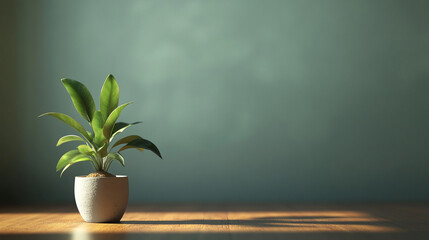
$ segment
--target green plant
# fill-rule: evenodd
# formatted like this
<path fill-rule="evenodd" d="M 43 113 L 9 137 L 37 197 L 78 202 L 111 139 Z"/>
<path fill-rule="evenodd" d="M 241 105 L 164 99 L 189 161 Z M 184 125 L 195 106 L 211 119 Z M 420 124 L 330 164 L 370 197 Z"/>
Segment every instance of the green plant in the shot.
<path fill-rule="evenodd" d="M 118 106 L 119 96 L 119 87 L 113 75 L 109 74 L 102 87 L 100 95 L 100 110 L 96 110 L 95 104 L 91 94 L 85 85 L 76 80 L 66 79 L 61 79 L 64 86 L 70 95 L 73 103 L 77 111 L 84 119 L 88 121 L 92 131 L 88 131 L 78 122 L 71 117 L 65 114 L 54 112 L 49 112 L 38 116 L 52 116 L 60 120 L 76 130 L 82 137 L 75 135 L 69 135 L 61 137 L 58 141 L 57 146 L 67 142 L 76 141 L 85 142 L 85 144 L 80 145 L 75 149 L 67 152 L 60 158 L 56 167 L 57 172 L 62 169 L 60 176 L 72 165 L 78 162 L 86 161 L 90 161 L 93 165 L 96 171 L 102 171 L 107 172 L 113 160 L 117 160 L 125 167 L 124 159 L 120 152 L 127 149 L 134 148 L 143 151 L 144 148 L 151 151 L 162 158 L 158 149 L 152 142 L 136 135 L 130 135 L 119 140 L 108 149 L 115 136 L 123 131 L 127 128 L 140 122 L 129 123 L 121 122 L 116 122 L 122 110 L 132 102 Z M 111 151 L 116 147 L 123 144 L 126 144 L 116 151 Z"/>

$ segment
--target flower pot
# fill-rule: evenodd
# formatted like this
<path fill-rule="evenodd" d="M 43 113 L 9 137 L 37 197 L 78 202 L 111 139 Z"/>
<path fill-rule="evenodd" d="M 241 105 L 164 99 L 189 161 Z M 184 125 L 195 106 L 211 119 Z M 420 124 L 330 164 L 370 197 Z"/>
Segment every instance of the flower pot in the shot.
<path fill-rule="evenodd" d="M 128 182 L 128 177 L 126 176 L 117 175 L 116 177 L 95 177 L 75 176 L 75 201 L 80 214 L 86 222 L 119 222 L 121 219 L 127 207 L 129 189 Z"/>

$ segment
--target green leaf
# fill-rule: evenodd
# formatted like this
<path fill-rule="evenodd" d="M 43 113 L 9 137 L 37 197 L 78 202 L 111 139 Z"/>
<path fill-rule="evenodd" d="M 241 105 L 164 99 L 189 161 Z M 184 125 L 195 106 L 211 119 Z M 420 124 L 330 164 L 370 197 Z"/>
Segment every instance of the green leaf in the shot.
<path fill-rule="evenodd" d="M 144 151 L 144 149 L 139 147 L 133 146 L 123 146 L 118 152 L 128 149 L 136 149 L 140 151 Z"/>
<path fill-rule="evenodd" d="M 123 167 L 125 167 L 125 161 L 123 157 L 120 153 L 109 153 L 107 156 L 108 160 L 107 161 L 107 167 L 109 167 L 111 162 L 114 160 L 116 160 L 120 162 Z"/>
<path fill-rule="evenodd" d="M 117 108 L 119 99 L 119 88 L 117 83 L 115 79 L 112 74 L 109 74 L 106 79 L 103 85 L 100 96 L 100 108 L 103 120 L 105 121 L 112 111 Z"/>
<path fill-rule="evenodd" d="M 126 144 L 134 140 L 139 139 L 143 139 L 139 136 L 135 135 L 132 135 L 125 137 L 117 141 L 112 147 L 113 148 L 121 144 Z"/>
<path fill-rule="evenodd" d="M 97 149 L 97 152 L 101 151 L 102 149 L 106 147 L 106 143 L 105 142 L 102 146 Z"/>
<path fill-rule="evenodd" d="M 103 145 L 103 147 L 98 150 L 99 155 L 103 158 L 104 157 L 106 156 L 108 152 L 107 149 L 108 151 L 107 145 Z"/>
<path fill-rule="evenodd" d="M 62 156 L 59 160 L 56 167 L 56 171 L 58 171 L 64 167 L 69 163 L 72 158 L 80 154 L 81 153 L 77 150 L 72 150 L 62 155 Z"/>
<path fill-rule="evenodd" d="M 128 123 L 122 122 L 119 122 L 115 123 L 115 124 L 112 131 L 112 135 L 116 132 L 128 126 L 130 124 Z"/>
<path fill-rule="evenodd" d="M 92 159 L 86 156 L 82 155 L 77 155 L 79 156 L 75 156 L 73 159 L 72 158 L 69 162 L 63 169 L 60 175 L 60 178 L 64 172 L 72 165 L 78 162 L 87 161 L 92 161 Z"/>
<path fill-rule="evenodd" d="M 91 148 L 87 145 L 80 145 L 77 147 L 80 153 L 87 155 L 92 155 L 90 154 L 94 153 L 93 149 Z"/>
<path fill-rule="evenodd" d="M 95 137 L 94 136 L 94 141 L 97 146 L 101 146 L 106 142 L 106 138 L 104 137 L 103 132 L 104 121 L 103 119 L 100 111 L 96 111 L 92 120 L 91 125 L 93 129 Z"/>
<path fill-rule="evenodd" d="M 107 119 L 104 125 L 103 129 L 103 133 L 106 138 L 106 139 L 110 139 L 114 125 L 119 116 L 121 112 L 125 107 L 131 103 L 132 102 L 129 102 L 118 107 L 113 111 L 111 113 Z"/>
<path fill-rule="evenodd" d="M 104 142 L 102 146 L 98 147 L 96 151 L 97 151 L 97 152 L 100 156 L 101 157 L 103 158 L 104 157 L 107 155 L 108 146 L 107 142 Z"/>
<path fill-rule="evenodd" d="M 129 127 L 133 125 L 141 123 L 140 120 L 139 122 L 129 123 L 120 122 L 116 123 L 115 124 L 113 128 L 112 135 L 110 139 L 110 141 L 112 141 L 114 137 L 118 134 L 122 132 Z"/>
<path fill-rule="evenodd" d="M 145 149 L 149 150 L 153 152 L 157 155 L 162 159 L 161 153 L 160 152 L 157 147 L 153 143 L 148 140 L 147 140 L 140 137 L 137 139 L 133 140 L 126 145 L 121 148 L 118 152 L 122 151 L 129 148 Z"/>
<path fill-rule="evenodd" d="M 92 144 L 94 138 L 94 134 L 92 132 L 88 131 L 86 131 L 88 135 L 90 138 L 91 139 L 89 139 Z"/>
<path fill-rule="evenodd" d="M 80 133 L 89 141 L 90 141 L 91 137 L 89 136 L 87 132 L 80 123 L 79 123 L 75 120 L 69 116 L 65 114 L 52 112 L 48 112 L 39 116 L 40 117 L 45 116 L 47 115 L 52 116 L 62 121 L 70 126 L 76 130 Z"/>
<path fill-rule="evenodd" d="M 66 89 L 69 93 L 76 109 L 87 121 L 91 122 L 92 119 L 95 111 L 96 110 L 94 101 L 89 91 L 84 84 L 80 83 L 79 81 L 68 79 L 61 79 L 62 82 Z"/>
<path fill-rule="evenodd" d="M 82 138 L 78 136 L 74 135 L 67 135 L 62 137 L 58 140 L 58 141 L 56 146 L 59 146 L 64 143 L 72 141 L 80 141 L 84 142 L 86 141 Z"/>

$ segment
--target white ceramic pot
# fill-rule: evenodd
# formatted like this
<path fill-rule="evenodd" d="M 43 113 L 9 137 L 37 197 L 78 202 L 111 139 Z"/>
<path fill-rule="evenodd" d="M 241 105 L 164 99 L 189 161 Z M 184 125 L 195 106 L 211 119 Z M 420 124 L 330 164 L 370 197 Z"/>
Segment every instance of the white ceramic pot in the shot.
<path fill-rule="evenodd" d="M 126 176 L 117 175 L 116 177 L 95 177 L 75 176 L 75 199 L 77 207 L 83 219 L 87 222 L 119 222 L 121 219 L 127 207 L 129 190 L 128 181 L 128 177 Z"/>

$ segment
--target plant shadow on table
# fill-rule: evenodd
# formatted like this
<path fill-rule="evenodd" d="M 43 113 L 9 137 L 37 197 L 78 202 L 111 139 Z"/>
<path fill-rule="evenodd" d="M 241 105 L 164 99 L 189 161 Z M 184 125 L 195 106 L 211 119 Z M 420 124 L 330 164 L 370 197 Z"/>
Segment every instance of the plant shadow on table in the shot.
<path fill-rule="evenodd" d="M 183 239 L 190 240 L 196 239 L 201 240 L 227 240 L 231 239 L 238 240 L 273 240 L 282 239 L 311 240 L 328 239 L 332 240 L 353 239 L 369 239 L 373 240 L 377 239 L 384 240 L 403 240 L 407 239 L 420 240 L 428 240 L 428 235 L 424 233 L 408 233 L 404 232 L 398 233 L 366 233 L 352 232 L 348 233 L 344 232 L 321 232 L 323 233 L 305 232 L 277 233 L 276 232 L 256 233 L 217 233 L 201 232 L 199 233 L 89 233 L 85 236 L 81 235 L 63 234 L 12 234 L 0 235 L 0 240 L 21 240 L 25 239 L 38 240 L 117 240 L 141 240 L 175 239 L 179 240 Z"/>
<path fill-rule="evenodd" d="M 19 240 L 26 239 L 37 240 L 41 239 L 46 240 L 125 240 L 150 240 L 173 239 L 181 240 L 182 239 L 191 240 L 195 239 L 202 240 L 227 240 L 231 239 L 238 240 L 283 240 L 287 239 L 300 240 L 311 240 L 328 239 L 332 240 L 353 239 L 401 240 L 411 239 L 416 240 L 428 240 L 428 235 L 421 233 L 358 233 L 354 232 L 350 233 L 341 232 L 335 233 L 314 233 L 310 232 L 296 233 L 277 233 L 273 232 L 261 233 L 206 233 L 202 232 L 200 233 L 132 233 L 128 234 L 122 233 L 105 233 L 89 234 L 86 236 L 74 236 L 70 234 L 14 234 L 0 235 L 0 240 Z"/>
<path fill-rule="evenodd" d="M 380 220 L 376 221 L 358 220 L 342 220 L 342 217 L 318 216 L 278 216 L 276 217 L 263 217 L 240 220 L 188 220 L 144 221 L 124 221 L 120 223 L 111 223 L 112 225 L 116 224 L 125 225 L 135 225 L 142 230 L 141 226 L 160 225 L 171 225 L 171 227 L 189 225 L 212 225 L 241 226 L 250 227 L 248 232 L 206 232 L 202 231 L 190 232 L 161 232 L 105 233 L 92 233 L 83 228 L 70 234 L 18 234 L 0 235 L 0 239 L 44 239 L 48 240 L 53 239 L 60 240 L 64 239 L 73 240 L 90 240 L 155 239 L 241 239 L 262 239 L 266 240 L 275 239 L 304 239 L 308 240 L 327 239 L 411 239 L 428 239 L 427 232 L 355 232 L 348 232 L 342 231 L 338 232 L 326 230 L 324 231 L 299 231 L 300 227 L 304 229 L 313 226 L 327 226 L 333 224 L 342 226 L 347 225 L 386 226 L 387 222 Z M 261 227 L 265 229 L 263 232 L 252 231 L 252 227 Z M 287 228 L 296 228 L 288 232 Z M 273 231 L 269 231 L 270 228 L 277 228 Z"/>
<path fill-rule="evenodd" d="M 382 226 L 387 223 L 384 221 L 341 221 L 341 217 L 319 216 L 306 216 L 300 217 L 291 216 L 267 217 L 256 218 L 241 220 L 210 220 L 206 219 L 186 220 L 173 220 L 151 221 L 121 221 L 121 224 L 155 225 L 213 225 L 238 226 L 261 227 L 267 228 L 268 227 L 282 228 L 293 227 L 297 228 L 296 224 L 300 224 L 302 228 L 303 227 L 309 227 L 308 224 L 326 225 L 330 224 L 343 225 L 361 225 Z"/>

